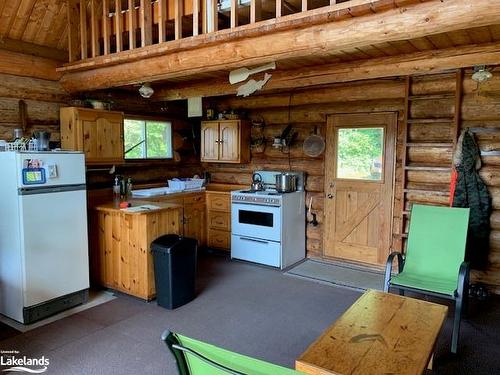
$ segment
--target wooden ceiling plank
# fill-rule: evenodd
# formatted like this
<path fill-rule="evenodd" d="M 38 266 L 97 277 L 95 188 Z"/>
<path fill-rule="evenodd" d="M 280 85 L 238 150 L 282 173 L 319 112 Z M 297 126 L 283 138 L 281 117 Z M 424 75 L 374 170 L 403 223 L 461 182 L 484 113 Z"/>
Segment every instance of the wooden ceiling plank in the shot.
<path fill-rule="evenodd" d="M 469 35 L 473 43 L 480 44 L 484 43 L 488 43 L 492 41 L 492 37 L 489 31 L 489 27 L 479 27 L 475 28 L 472 28 L 468 30 L 467 29 L 468 36 Z"/>
<path fill-rule="evenodd" d="M 387 42 L 382 42 L 380 43 L 374 44 L 375 47 L 382 51 L 388 56 L 394 56 L 400 54 L 400 51 L 395 47 L 391 44 Z"/>
<path fill-rule="evenodd" d="M 438 51 L 429 51 L 419 52 L 407 55 L 395 56 L 336 64 L 326 64 L 322 66 L 284 70 L 279 69 L 273 72 L 273 77 L 261 91 L 265 92 L 280 89 L 288 89 L 334 83 L 393 77 L 426 73 L 438 73 L 454 69 L 466 67 L 481 63 L 486 64 L 495 64 L 500 57 L 500 42 L 485 45 L 456 47 Z M 215 96 L 235 94 L 236 88 L 225 79 L 173 85 L 169 84 L 155 89 L 153 100 L 172 100 L 185 99 L 192 96 Z"/>
<path fill-rule="evenodd" d="M 6 1 L 0 19 L 0 37 L 9 35 L 10 30 L 16 18 L 17 13 L 20 6 L 22 2 L 21 0 L 16 0 L 14 1 Z"/>
<path fill-rule="evenodd" d="M 431 50 L 435 49 L 435 46 L 425 37 L 420 37 L 422 38 L 417 38 L 409 40 L 407 41 L 410 43 L 419 51 L 424 51 Z"/>
<path fill-rule="evenodd" d="M 68 15 L 67 6 L 68 2 L 64 2 L 60 4 L 58 15 L 53 19 L 52 24 L 48 33 L 44 41 L 43 40 L 43 44 L 50 47 L 57 48 L 58 45 L 64 31 L 67 26 L 68 22 Z"/>
<path fill-rule="evenodd" d="M 54 21 L 59 13 L 61 4 L 58 0 L 51 0 L 47 8 L 41 23 L 38 31 L 34 39 L 34 44 L 43 44 L 47 37 L 51 33 L 51 29 L 53 25 Z"/>
<path fill-rule="evenodd" d="M 436 46 L 436 48 L 441 49 L 448 48 L 454 46 L 452 40 L 448 37 L 447 33 L 438 33 L 440 34 L 428 35 L 427 37 L 432 43 L 432 44 Z"/>
<path fill-rule="evenodd" d="M 500 40 L 500 24 L 495 24 L 497 25 L 491 25 L 490 28 L 490 32 L 494 41 L 496 41 Z"/>
<path fill-rule="evenodd" d="M 473 43 L 471 38 L 466 30 L 458 30 L 447 33 L 447 34 L 450 39 L 454 45 L 458 46 L 463 45 L 468 45 Z"/>
<path fill-rule="evenodd" d="M 33 10 L 30 15 L 28 22 L 25 29 L 23 33 L 22 40 L 24 41 L 33 43 L 41 25 L 50 2 L 50 0 L 36 0 Z"/>
<path fill-rule="evenodd" d="M 58 43 L 57 48 L 59 50 L 67 51 L 68 49 L 68 38 L 69 28 L 69 24 L 67 24 L 64 30 L 61 35 L 61 37 Z"/>
<path fill-rule="evenodd" d="M 412 44 L 405 40 L 401 40 L 399 41 L 393 41 L 389 42 L 390 45 L 394 47 L 398 50 L 400 54 L 406 54 L 416 52 L 419 50 L 412 45 Z"/>
<path fill-rule="evenodd" d="M 31 12 L 32 12 L 36 2 L 36 0 L 22 0 L 16 16 L 14 21 L 10 28 L 8 35 L 11 39 L 21 39 L 29 19 Z"/>
<path fill-rule="evenodd" d="M 356 49 L 360 50 L 363 53 L 371 57 L 372 58 L 384 57 L 387 56 L 387 55 L 377 48 L 376 48 L 373 46 L 363 46 Z"/>

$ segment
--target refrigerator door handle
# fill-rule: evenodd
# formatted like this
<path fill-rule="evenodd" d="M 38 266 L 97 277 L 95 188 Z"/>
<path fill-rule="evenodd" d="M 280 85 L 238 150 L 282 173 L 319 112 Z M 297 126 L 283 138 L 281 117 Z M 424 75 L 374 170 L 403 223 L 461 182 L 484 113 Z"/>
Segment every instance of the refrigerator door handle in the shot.
<path fill-rule="evenodd" d="M 86 184 L 77 184 L 73 185 L 64 185 L 45 187 L 26 187 L 18 189 L 18 195 L 29 195 L 49 193 L 55 193 L 73 191 L 86 190 Z"/>

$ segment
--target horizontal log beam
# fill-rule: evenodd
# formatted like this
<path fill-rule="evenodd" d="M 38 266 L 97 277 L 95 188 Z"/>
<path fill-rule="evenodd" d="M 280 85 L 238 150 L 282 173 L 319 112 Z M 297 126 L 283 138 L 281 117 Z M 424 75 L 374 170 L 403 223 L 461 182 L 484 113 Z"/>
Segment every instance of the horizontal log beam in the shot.
<path fill-rule="evenodd" d="M 8 51 L 41 57 L 62 62 L 67 62 L 69 57 L 67 51 L 57 49 L 22 41 L 20 40 L 16 40 L 4 37 L 5 38 L 0 38 L 0 49 L 8 50 Z"/>
<path fill-rule="evenodd" d="M 267 92 L 280 89 L 288 89 L 336 83 L 427 73 L 436 73 L 452 69 L 467 67 L 477 64 L 497 64 L 500 59 L 500 43 L 491 43 L 483 45 L 476 45 L 415 53 L 339 64 L 328 64 L 320 66 L 272 72 L 272 78 L 260 92 Z M 166 85 L 156 90 L 153 100 L 176 100 L 196 96 L 218 96 L 236 94 L 238 85 L 230 85 L 227 79 L 180 84 Z"/>
<path fill-rule="evenodd" d="M 273 32 L 264 28 L 261 33 L 251 38 L 242 38 L 243 33 L 226 34 L 226 38 L 217 38 L 217 33 L 213 33 L 212 43 L 207 43 L 209 37 L 203 36 L 205 43 L 194 48 L 189 46 L 200 42 L 193 39 L 181 40 L 176 44 L 166 43 L 153 46 L 141 51 L 142 55 L 139 61 L 137 52 L 132 62 L 130 56 L 123 59 L 119 56 L 106 60 L 102 60 L 102 65 L 119 64 L 115 66 L 100 66 L 91 61 L 76 66 L 63 68 L 67 71 L 62 80 L 63 87 L 70 92 L 78 92 L 166 79 L 216 71 L 226 71 L 234 68 L 287 59 L 315 56 L 327 57 L 333 52 L 349 48 L 353 48 L 391 41 L 411 39 L 433 34 L 494 24 L 500 19 L 500 2 L 492 3 L 488 0 L 435 0 L 411 5 L 403 9 L 395 9 L 360 17 L 354 17 L 336 22 L 326 19 L 323 24 L 311 24 L 303 22 L 288 30 Z M 70 72 L 69 69 L 90 69 Z M 157 55 L 160 50 L 163 54 Z"/>
<path fill-rule="evenodd" d="M 29 77 L 38 78 L 55 81 L 61 78 L 62 74 L 55 70 L 59 63 L 54 60 L 36 56 L 28 55 L 21 53 L 8 51 L 6 50 L 0 49 L 0 73 Z"/>

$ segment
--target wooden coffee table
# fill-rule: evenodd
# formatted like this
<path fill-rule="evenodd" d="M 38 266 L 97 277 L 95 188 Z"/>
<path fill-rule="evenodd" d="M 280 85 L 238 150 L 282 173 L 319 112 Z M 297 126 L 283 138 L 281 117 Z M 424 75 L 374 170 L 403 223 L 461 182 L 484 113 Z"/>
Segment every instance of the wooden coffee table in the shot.
<path fill-rule="evenodd" d="M 431 360 L 437 338 L 447 314 L 447 306 L 397 295 L 370 290 L 366 292 L 297 359 L 295 369 L 305 373 L 317 375 L 332 374 L 422 374 Z"/>

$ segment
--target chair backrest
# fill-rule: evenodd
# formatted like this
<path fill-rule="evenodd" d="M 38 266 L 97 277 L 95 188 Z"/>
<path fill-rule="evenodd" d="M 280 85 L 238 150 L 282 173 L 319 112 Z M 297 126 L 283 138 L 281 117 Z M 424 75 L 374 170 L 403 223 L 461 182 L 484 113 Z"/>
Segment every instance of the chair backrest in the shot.
<path fill-rule="evenodd" d="M 460 265 L 464 260 L 469 216 L 469 209 L 413 204 L 411 212 L 411 216 L 405 261 L 404 272 L 410 274 L 425 277 L 429 276 L 451 281 L 456 281 L 458 277 L 458 272 Z"/>
<path fill-rule="evenodd" d="M 263 361 L 226 350 L 179 334 L 167 331 L 163 333 L 162 338 L 175 357 L 180 375 L 226 375 L 230 374 L 235 375 L 295 375 L 300 374 L 299 372 Z"/>

